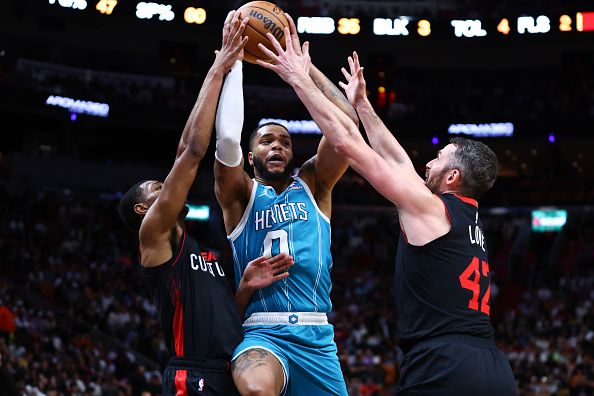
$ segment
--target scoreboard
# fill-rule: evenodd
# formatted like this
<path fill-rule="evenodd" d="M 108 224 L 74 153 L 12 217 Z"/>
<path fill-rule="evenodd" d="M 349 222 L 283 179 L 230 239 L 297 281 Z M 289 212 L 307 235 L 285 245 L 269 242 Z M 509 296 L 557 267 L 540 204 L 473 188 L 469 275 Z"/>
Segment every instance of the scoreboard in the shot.
<path fill-rule="evenodd" d="M 489 17 L 469 19 L 459 18 L 430 18 L 411 15 L 388 15 L 369 18 L 355 15 L 315 16 L 302 16 L 297 18 L 297 26 L 300 33 L 319 35 L 331 35 L 354 36 L 358 35 L 416 37 L 429 38 L 433 36 L 467 39 L 472 38 L 477 39 L 494 36 L 518 36 L 545 35 L 553 33 L 586 32 L 594 32 L 594 11 L 581 10 L 568 12 L 547 15 L 539 13 L 503 16 L 495 20 Z M 197 26 L 209 24 L 210 9 L 196 1 L 165 1 L 95 0 L 46 0 L 48 6 L 69 9 L 76 13 L 94 13 L 108 17 L 114 15 L 126 16 L 130 18 L 157 23 L 176 23 Z M 217 20 L 213 24 L 222 22 Z"/>

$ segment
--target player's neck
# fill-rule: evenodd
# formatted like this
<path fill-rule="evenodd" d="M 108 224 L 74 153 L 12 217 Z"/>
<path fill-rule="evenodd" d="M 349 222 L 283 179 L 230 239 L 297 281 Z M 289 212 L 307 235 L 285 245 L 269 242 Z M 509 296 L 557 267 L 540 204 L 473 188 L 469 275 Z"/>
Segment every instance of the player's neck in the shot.
<path fill-rule="evenodd" d="M 269 186 L 271 187 L 276 191 L 277 195 L 279 195 L 289 186 L 292 181 L 292 178 L 283 179 L 283 180 L 276 181 L 265 179 L 260 176 L 256 175 L 255 178 L 257 182 L 263 185 Z"/>

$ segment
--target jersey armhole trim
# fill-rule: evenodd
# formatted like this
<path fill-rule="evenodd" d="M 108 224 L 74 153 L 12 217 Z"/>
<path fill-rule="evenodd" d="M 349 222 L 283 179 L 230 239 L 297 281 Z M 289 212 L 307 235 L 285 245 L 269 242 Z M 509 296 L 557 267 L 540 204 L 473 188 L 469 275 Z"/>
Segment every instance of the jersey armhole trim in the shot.
<path fill-rule="evenodd" d="M 293 178 L 301 183 L 305 191 L 308 195 L 312 202 L 312 203 L 321 217 L 329 224 L 330 224 L 330 220 L 319 208 L 316 201 L 307 184 L 304 180 L 297 176 L 293 176 L 295 177 Z"/>
<path fill-rule="evenodd" d="M 240 235 L 244 228 L 250 215 L 253 204 L 254 203 L 257 190 L 259 184 L 256 180 L 252 179 L 253 183 L 252 190 L 248 204 L 246 207 L 238 225 L 235 228 L 227 237 L 229 240 L 234 241 Z"/>
<path fill-rule="evenodd" d="M 406 233 L 403 228 L 401 224 L 400 227 L 400 229 L 405 242 L 405 243 L 409 244 L 408 239 Z"/>
<path fill-rule="evenodd" d="M 176 249 L 177 253 L 177 256 L 173 256 L 168 260 L 161 264 L 154 266 L 146 267 L 141 264 L 139 266 L 139 270 L 141 275 L 146 274 L 153 274 L 160 273 L 160 271 L 165 271 L 168 266 L 174 267 L 178 262 L 184 247 L 187 234 L 185 229 L 182 234 L 181 243 L 177 246 L 180 246 Z M 140 258 L 140 248 L 139 250 L 139 260 Z M 175 254 L 175 251 L 172 253 Z"/>
<path fill-rule="evenodd" d="M 440 195 L 435 194 L 441 201 L 444 207 L 444 210 L 447 216 L 450 225 L 453 225 L 453 222 L 449 212 L 449 210 L 442 196 Z"/>
<path fill-rule="evenodd" d="M 183 234 L 182 242 L 181 244 L 178 251 L 177 257 L 172 261 L 171 265 L 172 267 L 176 265 L 181 255 L 182 251 L 184 247 L 187 234 L 185 230 L 184 229 Z"/>

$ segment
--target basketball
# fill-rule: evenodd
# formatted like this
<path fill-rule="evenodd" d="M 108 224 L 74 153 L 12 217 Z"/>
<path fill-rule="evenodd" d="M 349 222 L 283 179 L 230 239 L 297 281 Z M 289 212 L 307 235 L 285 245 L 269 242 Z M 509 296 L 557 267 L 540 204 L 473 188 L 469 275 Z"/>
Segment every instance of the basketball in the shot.
<path fill-rule="evenodd" d="M 284 28 L 289 26 L 288 22 L 281 8 L 274 4 L 266 1 L 253 1 L 245 4 L 238 9 L 240 12 L 240 20 L 249 16 L 249 22 L 245 28 L 244 35 L 250 37 L 244 51 L 244 60 L 251 63 L 255 63 L 258 59 L 269 62 L 273 61 L 261 51 L 257 44 L 261 43 L 276 54 L 276 50 L 266 36 L 269 31 L 285 49 L 285 39 Z"/>

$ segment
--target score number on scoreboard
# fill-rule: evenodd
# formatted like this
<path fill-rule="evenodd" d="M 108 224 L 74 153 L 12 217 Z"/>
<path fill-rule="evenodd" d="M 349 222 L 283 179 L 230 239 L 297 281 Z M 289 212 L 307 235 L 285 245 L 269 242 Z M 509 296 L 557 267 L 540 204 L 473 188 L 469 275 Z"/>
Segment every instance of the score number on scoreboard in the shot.
<path fill-rule="evenodd" d="M 110 15 L 113 11 L 118 2 L 117 0 L 100 0 L 97 4 L 95 8 L 101 13 L 103 14 Z"/>

